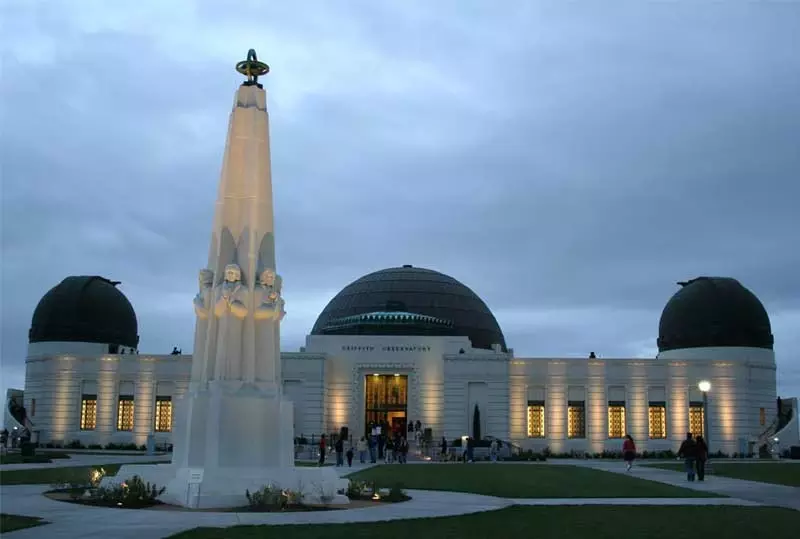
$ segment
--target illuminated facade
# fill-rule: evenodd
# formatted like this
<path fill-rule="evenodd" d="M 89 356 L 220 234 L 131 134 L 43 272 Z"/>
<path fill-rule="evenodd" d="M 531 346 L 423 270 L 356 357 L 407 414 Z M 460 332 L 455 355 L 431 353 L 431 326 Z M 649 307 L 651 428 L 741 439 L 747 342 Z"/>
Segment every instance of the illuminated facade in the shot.
<path fill-rule="evenodd" d="M 478 407 L 482 434 L 509 440 L 523 448 L 561 452 L 619 451 L 624 435 L 631 434 L 640 450 L 674 450 L 687 433 L 706 434 L 714 451 L 730 453 L 753 451 L 775 417 L 776 365 L 772 349 L 755 346 L 664 347 L 657 358 L 521 358 L 505 347 L 502 335 L 491 323 L 459 329 L 445 311 L 413 314 L 423 310 L 403 296 L 387 311 L 352 316 L 334 298 L 299 351 L 281 353 L 282 392 L 294 403 L 294 432 L 297 437 L 336 432 L 346 426 L 352 436 L 360 436 L 378 422 L 401 431 L 417 420 L 437 440 L 444 436 L 451 440 L 472 433 L 474 408 Z M 79 439 L 83 444 L 144 443 L 151 433 L 157 443 L 171 443 L 174 420 L 173 406 L 187 392 L 192 361 L 190 355 L 147 355 L 134 352 L 111 354 L 105 343 L 31 342 L 27 362 L 24 402 L 40 441 L 66 443 Z M 702 379 L 711 382 L 706 411 L 698 384 Z M 432 280 L 430 274 L 404 267 L 392 271 Z M 662 327 L 660 339 L 666 340 L 670 331 Z M 707 413 L 711 432 L 703 433 Z M 356 282 L 344 290 L 352 297 Z M 469 336 L 451 335 L 462 331 Z"/>

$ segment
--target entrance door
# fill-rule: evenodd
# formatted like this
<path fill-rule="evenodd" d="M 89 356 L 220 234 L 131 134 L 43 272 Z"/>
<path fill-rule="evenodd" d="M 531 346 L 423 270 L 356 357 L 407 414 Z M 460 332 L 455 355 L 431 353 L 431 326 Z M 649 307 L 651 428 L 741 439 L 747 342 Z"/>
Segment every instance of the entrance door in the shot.
<path fill-rule="evenodd" d="M 371 432 L 373 427 L 380 426 L 383 432 L 390 430 L 400 433 L 406 433 L 407 417 L 408 381 L 408 375 L 398 375 L 373 374 L 365 376 L 365 431 L 368 436 Z"/>

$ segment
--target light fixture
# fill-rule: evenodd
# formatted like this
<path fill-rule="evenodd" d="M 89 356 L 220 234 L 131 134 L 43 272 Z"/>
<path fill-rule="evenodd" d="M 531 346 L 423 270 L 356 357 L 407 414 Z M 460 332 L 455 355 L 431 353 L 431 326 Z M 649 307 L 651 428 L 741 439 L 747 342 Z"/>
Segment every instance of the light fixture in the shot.
<path fill-rule="evenodd" d="M 381 376 L 377 373 L 373 374 L 374 377 L 378 377 Z"/>
<path fill-rule="evenodd" d="M 399 373 L 395 373 L 394 375 L 395 377 L 399 377 L 400 375 Z"/>
<path fill-rule="evenodd" d="M 703 380 L 698 383 L 698 387 L 701 392 L 705 393 L 711 390 L 711 384 L 708 380 Z"/>

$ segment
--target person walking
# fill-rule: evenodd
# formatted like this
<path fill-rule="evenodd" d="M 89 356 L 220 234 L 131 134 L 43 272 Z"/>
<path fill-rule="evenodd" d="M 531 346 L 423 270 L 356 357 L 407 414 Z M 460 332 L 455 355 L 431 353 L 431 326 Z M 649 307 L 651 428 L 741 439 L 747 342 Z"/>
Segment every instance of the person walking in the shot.
<path fill-rule="evenodd" d="M 319 445 L 319 458 L 318 465 L 323 466 L 325 462 L 325 457 L 327 448 L 326 439 L 326 435 L 322 434 L 320 438 Z"/>
<path fill-rule="evenodd" d="M 440 459 L 444 462 L 446 462 L 447 458 L 448 445 L 446 439 L 443 435 L 440 446 Z"/>
<path fill-rule="evenodd" d="M 359 455 L 360 463 L 363 464 L 366 464 L 367 442 L 363 435 L 357 443 L 357 450 Z"/>
<path fill-rule="evenodd" d="M 625 437 L 622 448 L 624 461 L 626 464 L 626 471 L 630 472 L 636 455 L 636 448 L 635 443 L 632 437 L 628 433 Z"/>
<path fill-rule="evenodd" d="M 344 465 L 344 440 L 340 437 L 335 441 L 334 447 L 336 454 L 336 466 L 339 467 Z"/>
<path fill-rule="evenodd" d="M 409 444 L 407 439 L 403 436 L 400 443 L 400 447 L 401 463 L 403 464 L 407 463 L 407 456 L 409 449 Z"/>
<path fill-rule="evenodd" d="M 497 462 L 497 453 L 498 449 L 497 440 L 493 439 L 490 444 L 490 461 L 493 462 Z"/>
<path fill-rule="evenodd" d="M 682 443 L 678 451 L 678 458 L 684 458 L 685 470 L 687 474 L 687 478 L 689 482 L 693 482 L 695 478 L 695 463 L 697 452 L 696 444 L 691 433 L 687 433 L 686 439 Z"/>
<path fill-rule="evenodd" d="M 352 464 L 354 455 L 354 451 L 352 445 L 347 449 L 346 456 L 348 467 L 352 467 Z"/>
<path fill-rule="evenodd" d="M 708 447 L 702 435 L 698 435 L 695 440 L 696 450 L 696 461 L 697 477 L 698 481 L 704 481 L 706 464 L 708 457 Z"/>
<path fill-rule="evenodd" d="M 373 465 L 377 463 L 377 449 L 376 451 L 377 443 L 377 436 L 373 434 L 370 438 L 368 443 L 369 443 L 370 461 Z"/>

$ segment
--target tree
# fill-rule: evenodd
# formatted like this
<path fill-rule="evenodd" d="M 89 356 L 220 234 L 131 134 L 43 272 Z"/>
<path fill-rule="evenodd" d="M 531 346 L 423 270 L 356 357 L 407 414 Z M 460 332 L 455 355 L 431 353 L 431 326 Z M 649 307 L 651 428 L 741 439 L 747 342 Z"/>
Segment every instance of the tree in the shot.
<path fill-rule="evenodd" d="M 473 439 L 477 441 L 481 439 L 481 430 L 480 413 L 479 408 L 477 402 L 474 407 L 473 416 Z"/>

